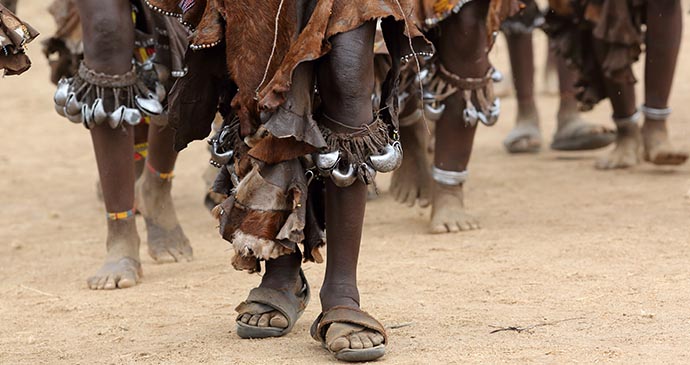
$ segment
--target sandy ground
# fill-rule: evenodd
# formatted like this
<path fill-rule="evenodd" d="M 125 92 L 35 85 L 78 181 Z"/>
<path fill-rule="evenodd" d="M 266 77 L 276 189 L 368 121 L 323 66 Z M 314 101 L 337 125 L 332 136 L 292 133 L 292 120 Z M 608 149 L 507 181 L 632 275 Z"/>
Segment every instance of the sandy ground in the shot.
<path fill-rule="evenodd" d="M 496 128 L 480 130 L 468 191 L 468 206 L 482 219 L 484 230 L 440 237 L 425 234 L 429 210 L 400 208 L 385 192 L 388 181 L 382 178 L 383 196 L 368 206 L 360 272 L 363 306 L 392 328 L 386 364 L 448 363 L 687 363 L 690 343 L 690 254 L 688 224 L 690 205 L 684 196 L 690 185 L 690 167 L 658 169 L 647 165 L 625 171 L 601 172 L 593 170 L 594 158 L 601 153 L 558 153 L 547 151 L 532 156 L 508 156 L 499 143 L 511 127 L 515 103 L 506 98 L 503 120 Z M 234 308 L 260 278 L 233 271 L 229 264 L 231 254 L 201 202 L 205 187 L 200 177 L 206 165 L 205 143 L 197 143 L 180 156 L 174 193 L 183 225 L 195 248 L 195 262 L 156 266 L 141 247 L 145 274 L 142 284 L 132 289 L 94 293 L 86 288 L 85 278 L 99 267 L 104 251 L 105 229 L 102 206 L 95 198 L 96 169 L 87 131 L 60 118 L 53 112 L 47 66 L 36 43 L 30 50 L 36 66 L 23 77 L 0 79 L 0 129 L 3 133 L 0 159 L 0 364 L 76 363 L 171 363 L 306 364 L 335 362 L 307 333 L 320 308 L 316 298 L 292 333 L 282 339 L 243 342 L 234 333 Z M 672 104 L 673 139 L 677 145 L 688 147 L 690 48 L 686 37 Z M 53 27 L 42 2 L 33 0 L 20 3 L 20 14 L 48 35 Z M 543 96 L 539 101 L 546 136 L 552 135 L 557 98 Z M 311 264 L 305 268 L 317 294 L 324 266 Z M 587 117 L 607 124 L 611 109 L 604 104 Z M 524 332 L 507 331 L 490 334 L 496 327 L 531 327 Z M 495 56 L 505 65 L 506 48 L 498 45 Z"/>

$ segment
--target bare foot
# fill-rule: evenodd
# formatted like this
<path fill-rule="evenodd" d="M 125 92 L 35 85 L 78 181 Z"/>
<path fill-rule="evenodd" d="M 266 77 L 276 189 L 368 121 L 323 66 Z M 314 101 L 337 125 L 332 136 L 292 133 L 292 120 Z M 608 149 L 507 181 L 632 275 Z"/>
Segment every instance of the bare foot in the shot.
<path fill-rule="evenodd" d="M 475 230 L 480 228 L 478 220 L 474 217 L 465 212 L 464 201 L 463 185 L 455 186 L 444 185 L 439 183 L 434 183 L 434 192 L 430 227 L 432 233 L 445 233 Z"/>
<path fill-rule="evenodd" d="M 539 123 L 539 118 L 535 108 L 529 108 L 524 112 L 519 112 L 515 126 L 505 139 L 503 143 L 506 150 L 510 153 L 536 153 L 541 149 L 542 139 Z"/>
<path fill-rule="evenodd" d="M 688 158 L 688 152 L 680 151 L 673 147 L 670 143 L 666 126 L 666 121 L 662 121 L 646 119 L 641 131 L 644 148 L 644 160 L 657 165 L 680 165 L 686 162 Z"/>
<path fill-rule="evenodd" d="M 390 190 L 395 200 L 400 203 L 413 207 L 417 201 L 421 207 L 425 207 L 430 204 L 432 180 L 430 170 L 430 165 L 427 155 L 428 144 L 430 137 L 423 123 L 418 122 L 409 126 L 400 128 L 401 140 L 404 150 L 404 157 L 401 167 L 393 173 Z"/>
<path fill-rule="evenodd" d="M 139 259 L 139 247 L 140 241 L 136 229 L 134 217 L 124 220 L 108 221 L 107 253 L 106 260 L 104 264 L 95 275 L 88 278 L 87 283 L 90 289 L 99 290 L 110 290 L 118 288 L 128 288 L 137 284 L 142 276 L 142 271 Z"/>
<path fill-rule="evenodd" d="M 614 150 L 610 152 L 608 156 L 603 157 L 596 162 L 595 167 L 602 170 L 628 168 L 639 164 L 641 153 L 641 138 L 639 128 L 636 124 L 629 123 L 628 125 L 618 127 L 616 143 Z"/>
<path fill-rule="evenodd" d="M 171 195 L 172 183 L 170 179 L 162 179 L 146 168 L 142 174 L 141 178 L 137 181 L 138 209 L 144 217 L 146 221 L 148 250 L 150 256 L 157 262 L 168 262 L 191 261 L 193 256 L 193 250 L 178 221 Z"/>

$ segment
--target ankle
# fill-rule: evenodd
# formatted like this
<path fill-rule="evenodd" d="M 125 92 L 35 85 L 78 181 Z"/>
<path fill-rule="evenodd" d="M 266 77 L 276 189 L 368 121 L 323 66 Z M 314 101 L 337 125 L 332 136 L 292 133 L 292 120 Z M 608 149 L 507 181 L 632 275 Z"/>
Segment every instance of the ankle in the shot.
<path fill-rule="evenodd" d="M 301 254 L 298 252 L 292 254 L 282 256 L 276 259 L 268 260 L 265 265 L 266 271 L 262 278 L 261 287 L 271 288 L 278 290 L 283 290 L 300 289 L 302 285 L 301 280 L 299 280 L 299 271 L 301 264 Z"/>
<path fill-rule="evenodd" d="M 356 308 L 360 308 L 360 298 L 358 289 L 356 284 L 344 283 L 332 283 L 334 284 L 324 283 L 320 292 L 320 298 L 323 312 L 337 306 L 342 306 Z"/>
<path fill-rule="evenodd" d="M 579 110 L 577 102 L 575 102 L 568 100 L 561 100 L 560 106 L 557 115 L 557 120 L 559 128 L 570 122 L 575 119 L 579 118 Z"/>
<path fill-rule="evenodd" d="M 521 101 L 518 102 L 518 120 L 529 119 L 537 119 L 538 117 L 537 107 L 535 102 L 532 98 L 527 100 Z"/>
<path fill-rule="evenodd" d="M 136 226 L 135 217 L 132 215 L 127 218 L 117 219 L 108 219 L 108 229 L 106 246 L 107 248 L 107 261 L 118 260 L 123 257 L 128 257 L 139 260 L 139 246 L 140 242 Z"/>

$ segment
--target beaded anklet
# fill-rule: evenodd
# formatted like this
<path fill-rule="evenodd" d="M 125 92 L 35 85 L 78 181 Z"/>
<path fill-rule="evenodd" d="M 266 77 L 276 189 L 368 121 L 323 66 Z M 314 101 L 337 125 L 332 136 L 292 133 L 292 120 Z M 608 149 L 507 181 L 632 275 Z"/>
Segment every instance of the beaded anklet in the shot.
<path fill-rule="evenodd" d="M 146 142 L 142 142 L 144 143 L 136 144 L 134 147 L 134 160 L 137 161 L 145 160 L 148 154 L 148 143 Z"/>
<path fill-rule="evenodd" d="M 106 213 L 106 215 L 107 219 L 112 221 L 125 220 L 132 217 L 136 215 L 136 211 L 134 208 L 123 212 Z"/>
<path fill-rule="evenodd" d="M 171 171 L 172 172 L 163 173 L 158 171 L 147 161 L 146 165 L 148 170 L 159 178 L 163 180 L 170 180 L 174 177 L 174 173 Z"/>

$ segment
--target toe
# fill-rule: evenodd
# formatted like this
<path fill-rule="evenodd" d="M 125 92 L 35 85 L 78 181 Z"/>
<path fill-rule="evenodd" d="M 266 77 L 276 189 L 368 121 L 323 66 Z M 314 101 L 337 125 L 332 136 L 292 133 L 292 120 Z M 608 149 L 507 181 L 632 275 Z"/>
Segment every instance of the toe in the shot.
<path fill-rule="evenodd" d="M 158 262 L 162 261 L 167 254 L 166 251 L 158 248 L 152 248 L 150 243 L 149 245 L 149 249 L 148 251 L 150 256 L 154 261 Z"/>
<path fill-rule="evenodd" d="M 359 334 L 354 334 L 349 336 L 350 348 L 353 349 L 361 349 L 363 348 L 363 344 L 360 338 Z"/>
<path fill-rule="evenodd" d="M 192 261 L 193 257 L 193 249 L 189 244 L 189 242 L 186 242 L 183 246 L 181 250 L 181 254 L 184 259 L 189 262 L 190 261 Z"/>
<path fill-rule="evenodd" d="M 268 327 L 270 323 L 270 320 L 272 316 L 269 314 L 265 314 L 261 315 L 257 323 L 257 326 L 260 327 Z"/>
<path fill-rule="evenodd" d="M 417 197 L 417 193 L 415 189 L 409 189 L 407 192 L 407 197 L 406 195 L 405 203 L 408 207 L 412 207 L 415 205 Z"/>
<path fill-rule="evenodd" d="M 117 284 L 117 287 L 123 289 L 132 287 L 136 285 L 137 283 L 137 278 L 136 274 L 132 271 L 129 271 L 124 274 L 121 277 Z"/>
<path fill-rule="evenodd" d="M 428 207 L 431 203 L 431 195 L 427 188 L 422 188 L 420 189 L 419 198 L 419 206 L 423 208 Z"/>
<path fill-rule="evenodd" d="M 169 256 L 175 262 L 179 262 L 179 258 L 180 254 L 178 250 L 175 248 L 167 248 L 166 250 L 167 256 Z"/>
<path fill-rule="evenodd" d="M 444 225 L 446 224 L 438 223 L 432 223 L 431 228 L 431 232 L 434 233 L 438 234 L 447 233 L 448 231 L 446 226 Z"/>
<path fill-rule="evenodd" d="M 373 343 L 370 338 L 368 334 L 369 333 L 361 333 L 360 335 L 359 333 L 359 338 L 362 344 L 363 348 L 370 348 L 374 347 Z"/>
<path fill-rule="evenodd" d="M 271 327 L 282 328 L 287 328 L 289 324 L 287 318 L 283 315 L 279 313 L 276 313 L 270 320 L 270 325 Z"/>
<path fill-rule="evenodd" d="M 239 318 L 239 321 L 245 324 L 248 324 L 250 319 L 251 319 L 251 315 L 246 313 Z"/>
<path fill-rule="evenodd" d="M 447 230 L 447 232 L 455 233 L 460 231 L 460 230 L 457 224 L 446 224 L 448 223 L 444 224 Z"/>
<path fill-rule="evenodd" d="M 471 229 L 471 228 L 470 224 L 466 221 L 459 221 L 458 223 L 457 221 L 457 226 L 460 231 L 470 231 Z"/>
<path fill-rule="evenodd" d="M 608 169 L 609 162 L 607 159 L 603 158 L 597 161 L 595 165 L 595 168 L 602 170 L 604 170 Z"/>
<path fill-rule="evenodd" d="M 89 288 L 90 289 L 94 290 L 98 288 L 98 285 L 99 277 L 94 276 L 87 278 L 87 284 Z"/>
<path fill-rule="evenodd" d="M 516 151 L 518 152 L 526 150 L 528 147 L 528 143 L 526 138 L 522 138 L 518 140 L 513 142 L 511 146 L 510 144 L 510 148 L 512 151 Z"/>
<path fill-rule="evenodd" d="M 119 279 L 120 278 L 116 275 L 112 275 L 108 277 L 104 285 L 103 289 L 108 290 L 112 290 L 117 288 L 117 282 Z"/>
<path fill-rule="evenodd" d="M 249 325 L 253 326 L 257 326 L 260 315 L 252 315 L 248 322 Z"/>
<path fill-rule="evenodd" d="M 96 286 L 98 290 L 100 290 L 104 289 L 104 287 L 107 281 L 108 277 L 107 275 L 105 276 L 100 277 Z"/>
<path fill-rule="evenodd" d="M 340 337 L 335 340 L 330 344 L 329 349 L 334 352 L 338 352 L 342 350 L 350 347 L 350 343 L 347 338 L 343 337 Z"/>
<path fill-rule="evenodd" d="M 384 338 L 383 335 L 377 332 L 373 332 L 369 334 L 369 337 L 374 347 L 380 345 L 384 342 Z"/>

